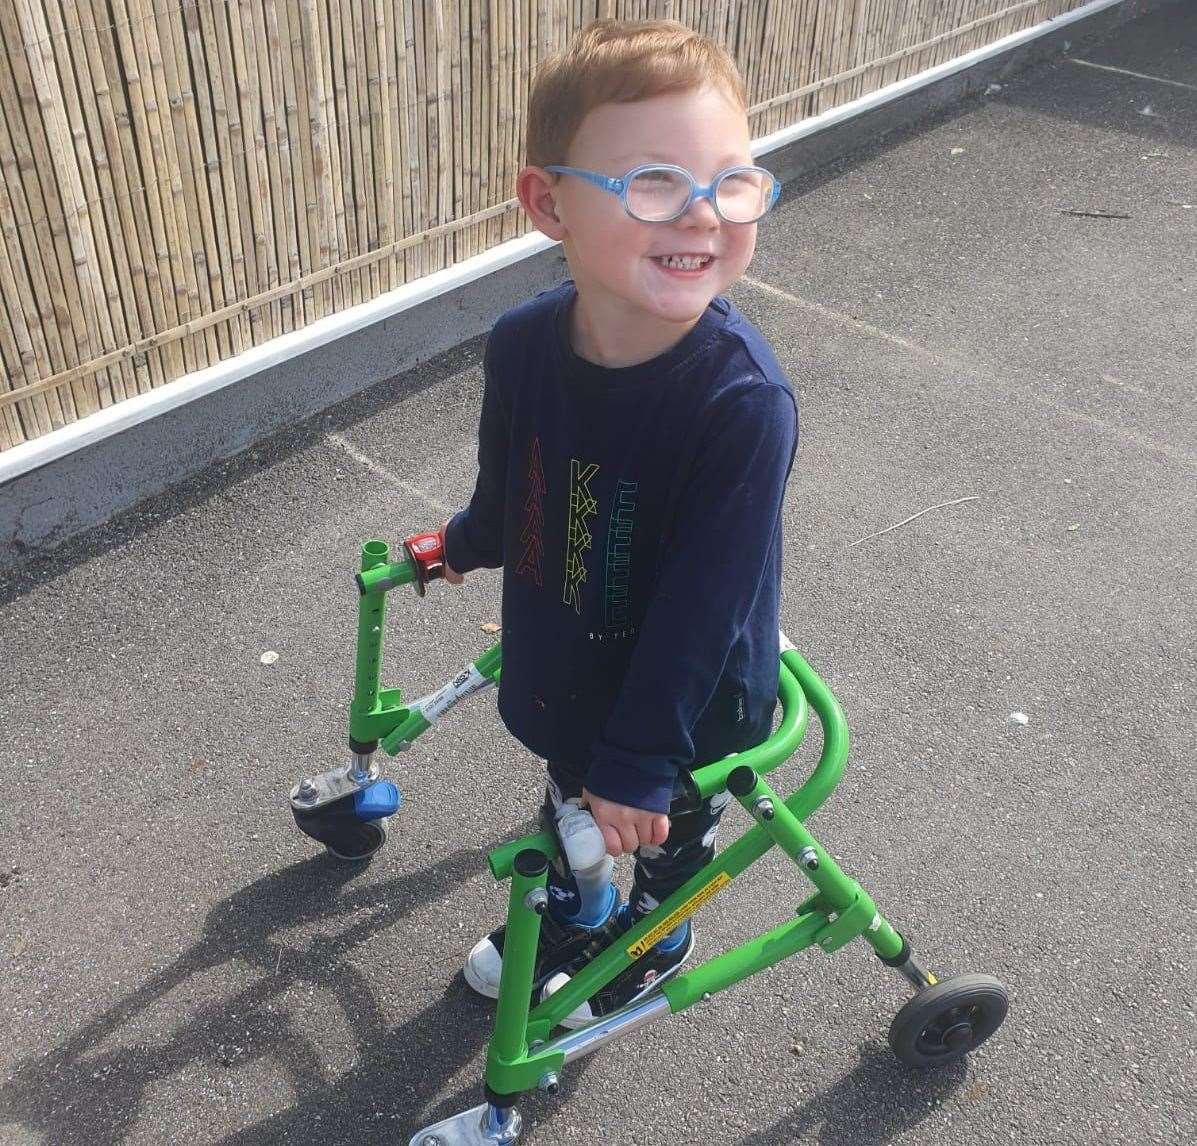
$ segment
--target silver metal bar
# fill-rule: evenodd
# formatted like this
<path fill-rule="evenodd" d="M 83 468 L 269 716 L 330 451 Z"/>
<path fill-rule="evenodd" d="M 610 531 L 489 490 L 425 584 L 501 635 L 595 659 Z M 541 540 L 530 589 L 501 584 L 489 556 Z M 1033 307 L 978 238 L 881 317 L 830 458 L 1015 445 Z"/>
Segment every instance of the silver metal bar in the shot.
<path fill-rule="evenodd" d="M 364 786 L 378 778 L 378 773 L 371 763 L 373 753 L 353 753 L 351 762 L 345 774 L 358 786 Z"/>
<path fill-rule="evenodd" d="M 430 724 L 434 723 L 438 718 L 464 698 L 485 690 L 495 684 L 493 679 L 483 675 L 472 662 L 462 670 L 451 680 L 435 692 L 412 702 L 408 707 L 413 710 L 418 710 Z"/>
<path fill-rule="evenodd" d="M 542 1052 L 560 1051 L 564 1053 L 564 1061 L 568 1063 L 597 1049 L 605 1043 L 646 1025 L 656 1019 L 671 1013 L 668 1001 L 664 995 L 656 994 L 645 1000 L 632 1005 L 551 1041 L 538 1050 Z"/>
<path fill-rule="evenodd" d="M 897 965 L 895 969 L 915 987 L 920 990 L 935 984 L 938 980 L 929 973 L 911 954 L 902 964 Z"/>

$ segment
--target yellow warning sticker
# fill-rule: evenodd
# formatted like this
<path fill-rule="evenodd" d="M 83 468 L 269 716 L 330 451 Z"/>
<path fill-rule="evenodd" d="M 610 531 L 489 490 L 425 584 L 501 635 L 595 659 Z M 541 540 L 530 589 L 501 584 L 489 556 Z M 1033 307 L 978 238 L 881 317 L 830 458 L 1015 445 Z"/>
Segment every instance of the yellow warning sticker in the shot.
<path fill-rule="evenodd" d="M 654 927 L 636 942 L 627 947 L 627 953 L 631 958 L 636 959 L 643 955 L 665 936 L 709 900 L 731 881 L 732 877 L 726 872 L 720 872 L 712 881 L 701 888 L 692 896 L 672 912 L 659 924 Z"/>

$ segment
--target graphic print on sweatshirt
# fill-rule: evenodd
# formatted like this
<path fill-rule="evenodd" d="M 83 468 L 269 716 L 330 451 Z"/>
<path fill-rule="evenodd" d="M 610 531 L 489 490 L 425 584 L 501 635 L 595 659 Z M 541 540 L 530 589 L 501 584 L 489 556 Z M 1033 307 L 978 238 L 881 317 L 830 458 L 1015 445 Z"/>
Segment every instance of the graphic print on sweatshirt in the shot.
<path fill-rule="evenodd" d="M 524 515 L 520 538 L 523 549 L 516 573 L 527 576 L 539 587 L 543 587 L 543 575 L 542 568 L 543 544 L 544 500 L 546 489 L 542 466 L 539 436 L 534 436 L 529 447 L 528 490 L 523 507 Z"/>
<path fill-rule="evenodd" d="M 582 590 L 587 574 L 585 559 L 586 552 L 593 547 L 593 539 L 588 520 L 597 514 L 598 504 L 590 490 L 590 482 L 600 469 L 597 463 L 585 464 L 575 458 L 571 458 L 565 564 L 563 582 L 563 601 L 580 615 L 582 610 Z"/>
<path fill-rule="evenodd" d="M 629 596 L 631 545 L 638 483 L 620 479 L 614 492 L 608 528 L 605 567 L 604 620 L 606 629 L 618 629 L 627 625 L 629 618 Z"/>

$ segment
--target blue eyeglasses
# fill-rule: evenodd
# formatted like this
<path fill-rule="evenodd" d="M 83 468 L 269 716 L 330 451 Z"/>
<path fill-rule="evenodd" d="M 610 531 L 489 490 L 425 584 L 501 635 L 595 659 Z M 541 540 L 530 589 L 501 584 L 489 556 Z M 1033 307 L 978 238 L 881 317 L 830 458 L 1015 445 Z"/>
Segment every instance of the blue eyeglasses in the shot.
<path fill-rule="evenodd" d="M 757 221 L 773 207 L 780 193 L 780 182 L 768 170 L 752 165 L 735 166 L 719 173 L 708 186 L 700 186 L 685 168 L 667 164 L 646 164 L 634 168 L 621 178 L 613 178 L 592 171 L 566 166 L 552 165 L 545 168 L 548 172 L 576 175 L 619 197 L 628 216 L 644 222 L 668 222 L 683 216 L 695 200 L 709 199 L 720 219 L 730 223 L 751 223 Z"/>

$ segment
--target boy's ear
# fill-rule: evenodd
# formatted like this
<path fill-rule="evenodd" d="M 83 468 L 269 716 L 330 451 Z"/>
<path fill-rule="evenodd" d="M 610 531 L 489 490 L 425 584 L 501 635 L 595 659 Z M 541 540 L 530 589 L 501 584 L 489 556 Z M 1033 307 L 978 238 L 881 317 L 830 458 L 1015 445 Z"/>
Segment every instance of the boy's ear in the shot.
<path fill-rule="evenodd" d="M 519 201 L 537 229 L 554 240 L 561 240 L 565 234 L 565 228 L 558 216 L 553 192 L 556 182 L 552 174 L 539 167 L 528 166 L 521 169 L 517 176 L 516 188 Z"/>

